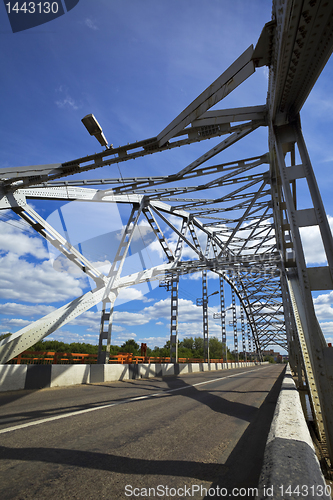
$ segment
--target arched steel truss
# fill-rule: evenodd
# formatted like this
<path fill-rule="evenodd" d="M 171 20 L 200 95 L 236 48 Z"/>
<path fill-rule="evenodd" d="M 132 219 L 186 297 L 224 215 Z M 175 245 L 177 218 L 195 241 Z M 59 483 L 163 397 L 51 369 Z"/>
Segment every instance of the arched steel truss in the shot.
<path fill-rule="evenodd" d="M 114 303 L 121 288 L 151 280 L 162 280 L 171 289 L 171 356 L 177 360 L 178 284 L 182 275 L 200 271 L 216 273 L 233 287 L 243 306 L 256 347 L 259 352 L 273 343 L 289 350 L 291 364 L 300 381 L 308 386 L 320 436 L 326 435 L 330 455 L 332 460 L 333 426 L 333 350 L 328 348 L 315 315 L 311 291 L 333 289 L 333 241 L 302 133 L 299 115 L 301 108 L 332 51 L 333 29 L 333 3 L 320 0 L 274 0 L 272 20 L 264 28 L 255 49 L 251 46 L 214 82 L 162 131 L 155 137 L 60 164 L 4 169 L 0 170 L 1 184 L 0 209 L 11 209 L 60 251 L 95 282 L 94 289 L 11 336 L 0 343 L 0 361 L 5 362 L 98 303 L 103 303 L 99 345 L 107 344 L 106 359 L 110 343 Z M 117 203 L 130 205 L 131 212 L 108 276 L 102 273 L 38 214 L 26 201 L 35 199 L 79 200 L 94 203 Z M 79 180 L 69 176 L 222 136 L 223 140 L 181 170 L 165 176 L 104 178 Z M 143 219 L 151 229 L 164 252 L 165 260 L 160 265 L 126 276 L 122 276 L 122 268 L 136 230 Z M 267 65 L 270 71 L 267 103 L 257 106 L 229 109 L 216 109 L 216 105 L 260 67 Z M 210 161 L 260 127 L 268 128 L 269 150 L 260 156 L 212 165 Z M 327 257 L 327 266 L 312 269 L 306 266 L 299 228 L 318 225 Z M 297 179 L 306 179 L 313 205 L 305 210 L 297 209 Z M 177 235 L 178 242 L 173 248 L 166 235 L 167 228 Z M 209 192 L 210 198 L 198 198 L 198 192 Z M 297 153 L 302 161 L 296 165 Z M 100 363 L 105 361 L 100 350 Z"/>

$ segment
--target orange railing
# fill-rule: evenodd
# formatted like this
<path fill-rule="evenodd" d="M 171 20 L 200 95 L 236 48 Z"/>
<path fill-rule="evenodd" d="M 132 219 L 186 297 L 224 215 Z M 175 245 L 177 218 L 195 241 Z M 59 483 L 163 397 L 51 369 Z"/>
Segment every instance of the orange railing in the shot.
<path fill-rule="evenodd" d="M 25 351 L 8 362 L 11 364 L 79 364 L 92 364 L 97 363 L 97 354 L 67 353 L 48 351 Z M 110 356 L 109 363 L 116 364 L 164 363 L 170 363 L 170 357 L 157 357 L 135 356 L 131 353 L 118 353 L 120 354 Z M 204 359 L 196 358 L 179 358 L 178 363 L 200 363 L 204 362 Z M 224 359 L 211 359 L 210 363 L 222 363 Z"/>
<path fill-rule="evenodd" d="M 9 363 L 14 364 L 71 364 L 76 363 L 89 364 L 97 362 L 97 354 L 71 353 L 67 353 L 48 351 L 24 351 L 19 355 L 11 360 Z"/>

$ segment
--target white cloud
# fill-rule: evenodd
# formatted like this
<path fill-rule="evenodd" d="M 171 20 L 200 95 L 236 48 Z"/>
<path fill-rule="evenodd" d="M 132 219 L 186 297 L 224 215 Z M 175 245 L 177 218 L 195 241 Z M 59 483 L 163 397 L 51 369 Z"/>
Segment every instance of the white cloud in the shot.
<path fill-rule="evenodd" d="M 320 325 L 323 332 L 325 336 L 327 342 L 333 343 L 333 315 L 332 317 L 332 321 L 324 322 L 320 322 Z"/>
<path fill-rule="evenodd" d="M 143 313 L 133 313 L 125 311 L 115 311 L 114 314 L 114 321 L 121 324 L 134 326 L 132 325 L 142 325 L 147 324 L 150 320 L 152 318 L 147 317 L 143 310 Z"/>
<path fill-rule="evenodd" d="M 137 334 L 133 333 L 125 332 L 121 334 L 119 334 L 116 336 L 114 338 L 112 342 L 114 344 L 118 341 L 124 341 L 138 337 L 137 336 Z"/>
<path fill-rule="evenodd" d="M 84 22 L 85 25 L 89 28 L 93 30 L 99 30 L 98 25 L 97 27 L 96 21 L 95 21 L 90 18 L 86 18 Z"/>
<path fill-rule="evenodd" d="M 99 328 L 101 319 L 101 313 L 97 311 L 87 311 L 82 314 L 67 324 L 74 325 L 85 326 L 90 327 L 94 331 L 99 332 Z"/>
<path fill-rule="evenodd" d="M 39 259 L 44 259 L 48 257 L 48 253 L 43 244 L 43 240 L 39 237 L 31 236 L 25 233 L 19 231 L 13 227 L 5 223 L 1 224 L 0 241 L 0 253 L 10 252 L 16 255 L 21 256 L 27 255 L 29 254 Z"/>
<path fill-rule="evenodd" d="M 0 298 L 18 300 L 33 303 L 49 303 L 68 300 L 83 294 L 83 283 L 69 275 L 64 273 L 59 273 L 55 271 L 49 261 L 34 264 L 19 258 L 17 255 L 11 253 L 0 258 Z"/>
<path fill-rule="evenodd" d="M 318 226 L 312 226 L 300 228 L 300 232 L 303 245 L 304 252 L 307 264 L 326 264 L 327 262 L 325 252 L 322 241 L 320 233 Z M 333 217 L 327 215 L 328 220 L 331 230 L 333 230 Z"/>
<path fill-rule="evenodd" d="M 201 319 L 193 322 L 188 321 L 186 322 L 179 322 L 178 327 L 178 333 L 180 339 L 189 337 L 193 337 L 202 336 L 203 327 L 202 322 L 202 308 L 201 311 Z M 216 324 L 213 320 L 209 320 L 209 336 L 217 336 L 221 335 L 221 326 Z"/>
<path fill-rule="evenodd" d="M 314 226 L 312 227 L 308 227 L 300 228 L 300 232 L 304 251 L 306 263 L 309 264 L 326 264 L 326 257 L 320 234 L 318 227 Z"/>
<path fill-rule="evenodd" d="M 333 302 L 333 292 L 330 292 L 330 293 L 318 295 L 317 297 L 313 299 L 313 301 L 315 305 L 326 304 L 332 304 Z"/>
<path fill-rule="evenodd" d="M 11 303 L 0 304 L 0 314 L 9 315 L 16 315 L 33 317 L 46 315 L 50 313 L 55 310 L 54 306 L 39 305 L 35 305 L 31 306 L 26 304 L 21 304 L 13 302 Z"/>
<path fill-rule="evenodd" d="M 178 311 L 179 317 L 183 321 L 195 321 L 202 317 L 202 311 L 200 314 L 200 308 L 194 305 L 192 301 L 184 299 L 178 299 Z M 170 298 L 168 298 L 160 301 L 151 306 L 144 308 L 142 312 L 151 319 L 156 319 L 158 320 L 163 317 L 170 320 Z"/>
<path fill-rule="evenodd" d="M 67 87 L 63 85 L 60 85 L 56 90 L 57 93 L 60 94 L 60 98 L 58 100 L 54 101 L 58 108 L 62 109 L 65 108 L 69 108 L 75 110 L 79 110 L 82 106 L 83 105 L 77 103 L 70 95 Z"/>
<path fill-rule="evenodd" d="M 10 319 L 6 318 L 1 320 L 1 326 L 0 328 L 2 331 L 7 330 L 5 331 L 11 330 L 18 327 L 21 328 L 30 324 L 30 320 L 26 320 L 18 318 L 12 318 Z"/>
<path fill-rule="evenodd" d="M 127 287 L 129 288 L 124 288 L 120 289 L 119 296 L 118 294 L 117 303 L 120 299 L 122 302 L 126 302 L 134 300 L 139 300 L 145 302 L 150 302 L 154 300 L 155 299 L 149 299 L 143 294 L 141 290 L 133 287 Z"/>
<path fill-rule="evenodd" d="M 333 306 L 332 308 L 333 300 L 333 292 L 331 292 L 327 294 L 322 294 L 318 296 L 319 297 L 313 299 L 315 310 L 317 316 L 319 321 L 328 320 L 332 319 L 333 321 Z"/>
<path fill-rule="evenodd" d="M 81 108 L 82 106 L 77 104 L 76 102 L 73 98 L 68 95 L 65 98 L 58 100 L 55 102 L 58 108 L 62 108 L 60 109 L 66 108 L 70 108 L 74 110 L 77 110 Z"/>
<path fill-rule="evenodd" d="M 144 342 L 147 343 L 148 346 L 153 349 L 156 346 L 163 347 L 170 338 L 170 335 L 168 334 L 164 336 L 152 337 L 145 337 Z"/>
<path fill-rule="evenodd" d="M 98 345 L 98 335 L 94 335 L 83 332 L 84 333 L 77 333 L 66 330 L 59 329 L 53 334 L 47 337 L 46 340 L 56 340 L 61 342 L 70 343 L 76 342 L 81 343 L 89 343 L 93 345 Z"/>

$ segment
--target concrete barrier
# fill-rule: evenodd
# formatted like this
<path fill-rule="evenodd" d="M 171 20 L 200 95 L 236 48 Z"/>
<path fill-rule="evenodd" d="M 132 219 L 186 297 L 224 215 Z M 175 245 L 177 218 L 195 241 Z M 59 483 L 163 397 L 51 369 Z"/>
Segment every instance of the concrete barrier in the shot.
<path fill-rule="evenodd" d="M 82 384 L 86 384 L 90 383 L 90 365 L 60 365 L 51 365 L 51 376 L 50 387 L 58 387 L 72 385 Z"/>
<path fill-rule="evenodd" d="M 285 499 L 292 500 L 301 498 L 314 499 L 324 499 L 331 500 L 331 495 L 327 495 L 325 489 L 326 485 L 305 419 L 300 400 L 299 394 L 288 366 L 285 374 L 266 445 L 263 466 L 258 487 L 258 500 L 269 499 Z"/>
<path fill-rule="evenodd" d="M 99 383 L 133 379 L 156 377 L 160 377 L 208 371 L 218 371 L 240 367 L 253 366 L 253 363 L 240 362 L 238 363 L 215 363 L 184 363 L 174 364 L 170 363 L 160 364 L 119 364 L 99 365 L 95 364 L 89 365 L 75 364 L 43 365 L 0 365 L 0 392 L 23 389 L 37 389 L 51 387 L 58 387 L 79 384 Z"/>
<path fill-rule="evenodd" d="M 25 388 L 25 384 L 27 371 L 27 365 L 0 365 L 0 391 L 20 390 Z"/>

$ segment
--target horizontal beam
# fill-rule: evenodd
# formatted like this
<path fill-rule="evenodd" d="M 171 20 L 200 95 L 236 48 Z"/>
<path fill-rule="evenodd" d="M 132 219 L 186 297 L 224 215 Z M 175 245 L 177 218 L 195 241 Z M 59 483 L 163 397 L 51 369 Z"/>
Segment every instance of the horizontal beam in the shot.
<path fill-rule="evenodd" d="M 213 111 L 208 111 L 204 113 L 201 117 L 192 122 L 192 127 L 206 126 L 219 125 L 217 124 L 228 123 L 246 121 L 266 120 L 267 109 L 266 105 L 257 106 L 236 108 Z"/>
<path fill-rule="evenodd" d="M 204 91 L 167 126 L 157 137 L 158 145 L 162 146 L 165 144 L 180 131 L 195 120 L 199 118 L 210 108 L 220 101 L 245 80 L 254 73 L 255 69 L 252 59 L 253 49 L 252 44 L 227 70 Z"/>

